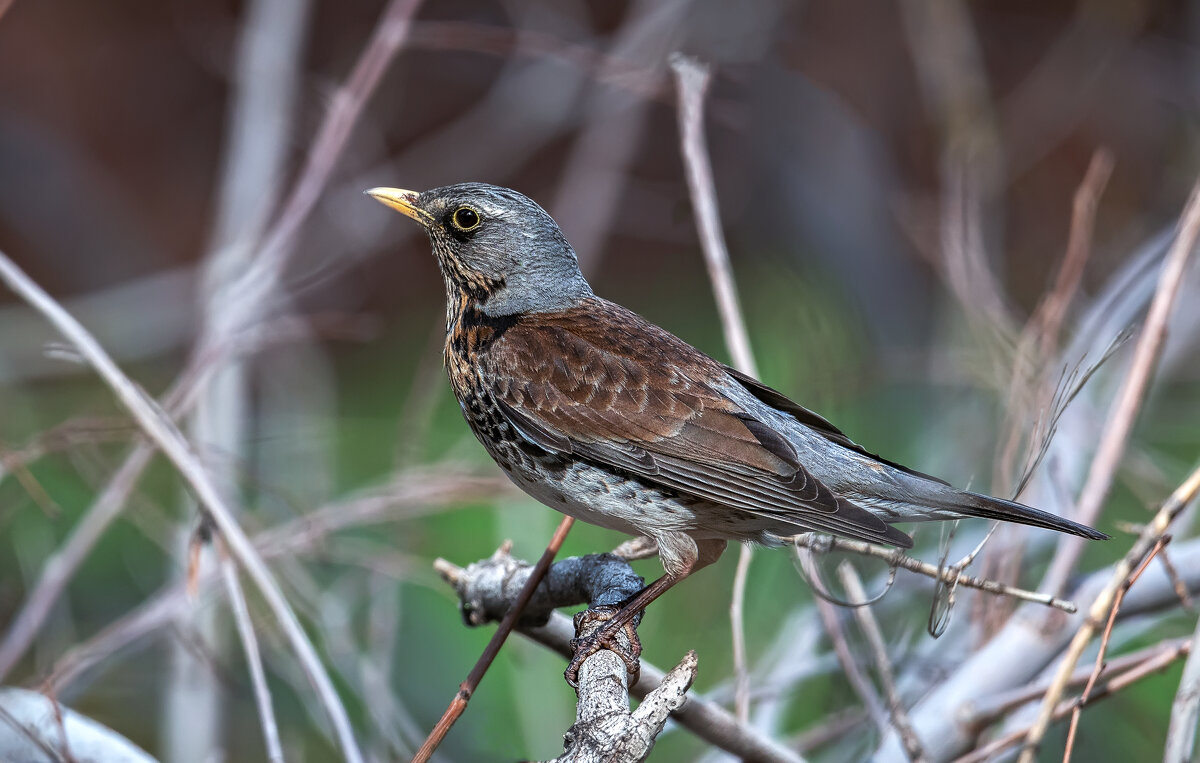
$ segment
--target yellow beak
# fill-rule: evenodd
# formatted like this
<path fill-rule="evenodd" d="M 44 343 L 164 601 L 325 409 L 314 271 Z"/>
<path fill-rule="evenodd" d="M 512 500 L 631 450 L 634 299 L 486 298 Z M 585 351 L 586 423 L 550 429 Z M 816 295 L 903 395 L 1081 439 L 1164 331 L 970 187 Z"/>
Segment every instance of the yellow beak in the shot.
<path fill-rule="evenodd" d="M 416 221 L 424 226 L 428 226 L 433 223 L 433 218 L 425 211 L 415 206 L 419 194 L 413 191 L 401 189 L 384 187 L 378 187 L 366 190 L 365 194 L 371 196 L 385 205 L 394 209 Z"/>

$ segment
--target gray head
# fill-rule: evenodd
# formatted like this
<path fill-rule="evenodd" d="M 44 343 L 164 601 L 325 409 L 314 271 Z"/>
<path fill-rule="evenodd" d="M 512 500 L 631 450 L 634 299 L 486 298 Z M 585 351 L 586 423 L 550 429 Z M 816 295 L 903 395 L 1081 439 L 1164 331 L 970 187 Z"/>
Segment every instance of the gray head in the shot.
<path fill-rule="evenodd" d="M 576 254 L 551 216 L 530 198 L 506 188 L 478 183 L 464 183 L 417 192 L 391 188 L 374 188 L 365 193 L 420 223 L 426 229 L 446 285 L 447 298 L 451 303 L 465 295 L 482 311 L 494 316 L 565 309 L 593 294 L 580 271 Z"/>

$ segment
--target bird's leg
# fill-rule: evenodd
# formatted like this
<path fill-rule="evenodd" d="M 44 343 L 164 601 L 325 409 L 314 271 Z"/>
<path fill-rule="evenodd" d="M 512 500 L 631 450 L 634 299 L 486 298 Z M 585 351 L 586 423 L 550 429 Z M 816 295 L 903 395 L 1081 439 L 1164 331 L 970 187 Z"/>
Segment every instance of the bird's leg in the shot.
<path fill-rule="evenodd" d="M 573 655 L 563 675 L 572 688 L 577 688 L 579 669 L 590 656 L 603 649 L 613 651 L 625 662 L 630 685 L 636 683 L 640 674 L 640 662 L 641 644 L 636 632 L 634 620 L 649 604 L 685 577 L 665 574 L 628 599 L 616 605 L 603 605 L 591 607 L 576 614 L 574 620 L 576 634 L 585 633 L 595 622 L 603 622 L 599 627 L 588 635 L 572 639 L 571 644 Z M 629 641 L 629 649 L 625 647 L 615 639 L 623 630 Z"/>
<path fill-rule="evenodd" d="M 657 545 L 667 573 L 620 604 L 593 606 L 575 616 L 576 635 L 585 633 L 597 622 L 604 623 L 587 635 L 578 635 L 571 643 L 573 655 L 564 674 L 569 685 L 576 689 L 579 669 L 590 656 L 601 649 L 608 649 L 619 655 L 626 665 L 630 686 L 637 682 L 640 672 L 641 645 L 635 629 L 637 616 L 652 602 L 673 586 L 694 572 L 716 561 L 727 546 L 723 539 L 693 539 L 683 534 L 671 534 L 657 537 Z M 626 649 L 615 639 L 622 631 L 627 635 L 630 647 Z"/>

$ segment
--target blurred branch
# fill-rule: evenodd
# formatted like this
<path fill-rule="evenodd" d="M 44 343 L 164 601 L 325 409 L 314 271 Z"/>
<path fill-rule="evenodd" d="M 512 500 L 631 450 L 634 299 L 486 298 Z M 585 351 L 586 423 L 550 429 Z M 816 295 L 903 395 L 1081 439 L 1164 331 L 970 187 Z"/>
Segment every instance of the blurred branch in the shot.
<path fill-rule="evenodd" d="M 838 572 L 849 599 L 856 604 L 852 610 L 867 641 L 876 664 L 878 675 L 886 697 L 892 724 L 901 737 L 910 760 L 916 763 L 928 760 L 918 737 L 913 730 L 896 685 L 895 676 L 878 623 L 871 610 L 869 600 L 857 573 L 849 563 L 843 561 L 838 567 Z"/>
<path fill-rule="evenodd" d="M 1111 152 L 1100 148 L 1094 153 L 1084 177 L 1075 193 L 1067 247 L 1053 287 L 1041 301 L 1023 330 L 1014 359 L 1006 407 L 1007 417 L 1006 436 L 998 457 L 994 486 L 998 489 L 1011 489 L 1016 482 L 1014 475 L 1016 458 L 1021 432 L 1019 412 L 1044 409 L 1046 399 L 1052 395 L 1053 381 L 1047 378 L 1050 360 L 1055 356 L 1062 326 L 1083 274 L 1085 264 L 1090 258 L 1098 203 L 1111 175 L 1114 161 Z M 1034 432 L 1035 437 L 1049 434 Z M 1018 404 L 1024 398 L 1026 405 Z"/>
<path fill-rule="evenodd" d="M 1200 234 L 1200 181 L 1194 187 L 1180 221 L 1178 234 L 1163 266 L 1154 298 L 1151 304 L 1126 377 L 1110 411 L 1085 483 L 1080 493 L 1074 519 L 1083 524 L 1094 525 L 1107 497 L 1156 367 L 1166 336 L 1166 328 L 1188 264 Z M 1083 551 L 1084 539 L 1073 536 L 1063 536 L 1041 587 L 1052 592 L 1062 592 Z"/>
<path fill-rule="evenodd" d="M 349 528 L 428 514 L 458 503 L 481 500 L 512 484 L 502 478 L 480 478 L 454 470 L 415 470 L 398 475 L 390 483 L 327 505 L 309 514 L 260 532 L 253 539 L 264 558 L 275 559 L 319 551 L 330 534 Z M 169 626 L 184 606 L 193 606 L 217 581 L 215 574 L 202 572 L 195 582 L 195 595 L 187 596 L 183 582 L 166 585 L 140 605 L 88 640 L 73 647 L 56 662 L 47 683 L 59 692 L 74 683 L 94 665 L 152 633 Z"/>
<path fill-rule="evenodd" d="M 61 547 L 46 559 L 36 582 L 26 595 L 25 599 L 6 631 L 0 646 L 0 681 L 6 676 L 33 642 L 53 607 L 79 567 L 111 523 L 119 515 L 142 472 L 156 451 L 150 443 L 140 442 L 133 448 L 122 465 L 109 481 L 100 495 L 85 512 Z"/>
<path fill-rule="evenodd" d="M 704 103 L 711 77 L 710 68 L 694 59 L 675 52 L 670 60 L 678 92 L 678 113 L 679 138 L 690 196 L 707 269 L 721 319 L 726 344 L 735 365 L 741 371 L 757 379 L 758 374 L 737 292 L 729 256 L 721 227 L 714 180 L 704 132 Z M 747 666 L 744 626 L 744 603 L 748 574 L 754 549 L 750 543 L 741 543 L 730 604 L 735 684 L 735 702 L 737 719 L 744 724 L 749 718 L 750 681 Z"/>
<path fill-rule="evenodd" d="M 587 122 L 575 138 L 566 158 L 561 182 L 551 205 L 556 220 L 572 242 L 585 274 L 596 263 L 627 180 L 628 166 L 641 142 L 650 110 L 647 101 L 628 92 L 593 87 L 579 108 L 586 116 Z M 625 12 L 623 24 L 615 34 L 602 68 L 595 75 L 596 81 L 603 82 L 632 65 L 644 67 L 656 77 L 647 87 L 658 87 L 663 75 L 661 63 L 684 35 L 686 15 L 694 0 L 635 0 Z"/>
<path fill-rule="evenodd" d="M 888 715 L 885 707 L 874 686 L 860 668 L 846 638 L 839 619 L 842 610 L 827 597 L 819 594 L 814 594 L 814 603 L 823 626 L 830 639 L 836 657 L 850 687 L 856 695 L 880 734 L 885 734 L 888 729 Z M 798 563 L 802 565 L 815 564 L 811 555 L 802 555 L 798 552 Z M 809 579 L 815 579 L 816 572 L 814 568 L 808 572 Z"/>
<path fill-rule="evenodd" d="M 1198 721 L 1200 717 L 1200 619 L 1197 624 L 1190 641 L 1184 642 L 1189 652 L 1172 706 L 1163 759 L 1163 763 L 1186 763 L 1192 760 Z"/>
<path fill-rule="evenodd" d="M 124 763 L 157 763 L 154 759 L 115 731 L 58 704 L 56 700 L 39 693 L 11 687 L 0 688 L 0 739 L 0 759 L 7 761 L 38 761 L 72 763 L 95 761 L 120 761 Z"/>
<path fill-rule="evenodd" d="M 253 623 L 238 579 L 236 566 L 223 553 L 219 565 L 226 593 L 243 647 L 250 674 L 260 718 L 267 758 L 272 763 L 283 763 L 284 759 L 270 693 L 263 667 Z"/>
<path fill-rule="evenodd" d="M 266 565 L 233 517 L 233 511 L 220 494 L 186 440 L 170 419 L 144 391 L 125 376 L 89 333 L 28 277 L 6 256 L 0 253 L 0 276 L 11 289 L 43 313 L 78 349 L 93 366 L 146 433 L 175 465 L 180 473 L 195 492 L 219 530 L 234 557 L 256 583 L 305 669 L 332 720 L 345 756 L 352 763 L 362 761 L 348 716 L 313 646 Z"/>
<path fill-rule="evenodd" d="M 216 212 L 202 269 L 200 296 L 203 335 L 218 333 L 227 313 L 238 311 L 235 284 L 252 261 L 256 247 L 280 194 L 292 137 L 296 98 L 303 70 L 303 54 L 310 9 L 308 0 L 255 0 L 244 7 L 236 49 L 215 200 Z M 239 465 L 246 462 L 247 430 L 252 427 L 247 362 L 236 356 L 226 356 L 223 363 L 212 362 L 191 416 L 189 429 L 200 459 L 217 489 L 237 508 Z M 164 747 L 170 759 L 184 763 L 203 760 L 214 750 L 223 749 L 221 691 L 215 679 L 178 640 L 171 647 L 171 668 L 165 677 Z M 281 757 L 269 696 L 265 696 L 265 680 L 251 625 L 237 617 L 242 594 L 230 562 L 223 559 L 217 563 L 227 570 L 226 583 L 256 690 L 268 753 Z M 215 607 L 188 612 L 178 623 L 220 660 L 225 654 L 224 626 Z M 186 510 L 177 533 L 177 548 L 185 549 L 193 532 L 195 508 L 185 499 Z"/>
<path fill-rule="evenodd" d="M 1172 521 L 1192 500 L 1200 489 L 1200 468 L 1197 468 L 1170 496 L 1114 570 L 1109 582 L 1096 597 L 1089 610 L 1088 617 L 1079 628 L 1067 649 L 1044 699 L 1037 720 L 1029 730 L 1020 759 L 1021 763 L 1030 762 L 1054 715 L 1057 703 L 1069 681 L 1076 664 L 1100 623 L 1106 621 L 1119 596 L 1123 598 L 1134 571 L 1164 537 Z"/>
<path fill-rule="evenodd" d="M 972 319 L 984 318 L 983 324 L 1002 338 L 1015 334 L 1011 313 L 987 261 L 987 252 L 996 242 L 992 224 L 994 208 L 1001 197 L 1003 173 L 1002 149 L 981 51 L 968 4 L 960 0 L 906 0 L 900 4 L 901 15 L 926 112 L 939 123 L 941 143 L 940 172 L 942 189 L 940 202 L 941 270 L 957 299 Z"/>
<path fill-rule="evenodd" d="M 347 79 L 333 95 L 329 108 L 318 130 L 301 171 L 278 216 L 267 233 L 253 264 L 242 272 L 237 282 L 230 286 L 231 310 L 215 333 L 210 329 L 200 341 L 201 353 L 212 343 L 220 343 L 237 330 L 255 323 L 271 303 L 269 297 L 274 291 L 290 255 L 295 236 L 320 197 L 368 100 L 374 92 L 388 66 L 406 39 L 419 0 L 390 0 Z"/>
<path fill-rule="evenodd" d="M 944 760 L 968 753 L 978 741 L 978 726 L 963 720 L 964 708 L 977 701 L 985 701 L 1014 692 L 1024 692 L 1048 667 L 1052 668 L 1087 617 L 1086 613 L 1060 614 L 1047 619 L 1040 607 L 1025 605 L 1019 609 L 990 640 L 964 654 L 949 655 L 944 674 L 909 711 L 912 723 L 932 759 Z M 1158 613 L 1177 612 L 1179 604 L 1174 582 L 1161 565 L 1152 565 L 1125 597 L 1117 623 Z M 1192 591 L 1200 587 L 1200 539 L 1175 542 L 1172 553 L 1184 584 Z M 1114 564 L 1088 574 L 1072 591 L 1072 598 L 1082 603 L 1095 601 L 1119 571 Z M 874 753 L 874 760 L 885 763 L 907 759 L 897 734 L 887 735 Z M 939 653 L 948 650 L 944 642 L 933 646 Z"/>

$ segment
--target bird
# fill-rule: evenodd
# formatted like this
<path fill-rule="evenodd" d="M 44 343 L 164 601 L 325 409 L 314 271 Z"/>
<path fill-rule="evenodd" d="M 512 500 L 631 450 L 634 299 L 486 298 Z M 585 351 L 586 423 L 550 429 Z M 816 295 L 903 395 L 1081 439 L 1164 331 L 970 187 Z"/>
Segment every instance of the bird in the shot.
<path fill-rule="evenodd" d="M 817 532 L 909 549 L 914 540 L 893 524 L 978 517 L 1030 525 L 1093 539 L 1109 537 L 1095 529 L 1019 503 L 964 490 L 869 452 L 824 418 L 758 380 L 715 359 L 630 310 L 596 295 L 580 270 L 577 255 L 554 219 L 531 198 L 508 188 L 469 181 L 420 192 L 378 186 L 364 193 L 419 223 L 427 234 L 444 283 L 446 302 L 445 369 L 467 423 L 489 455 L 518 487 L 545 505 L 583 521 L 654 541 L 665 573 L 619 606 L 590 608 L 580 615 L 605 622 L 588 639 L 579 638 L 565 677 L 574 686 L 581 662 L 600 648 L 612 648 L 625 660 L 631 680 L 636 680 L 640 644 L 630 625 L 646 606 L 673 585 L 718 559 L 730 541 L 777 545 L 800 533 Z M 622 629 L 634 646 L 622 651 L 614 637 Z"/>

